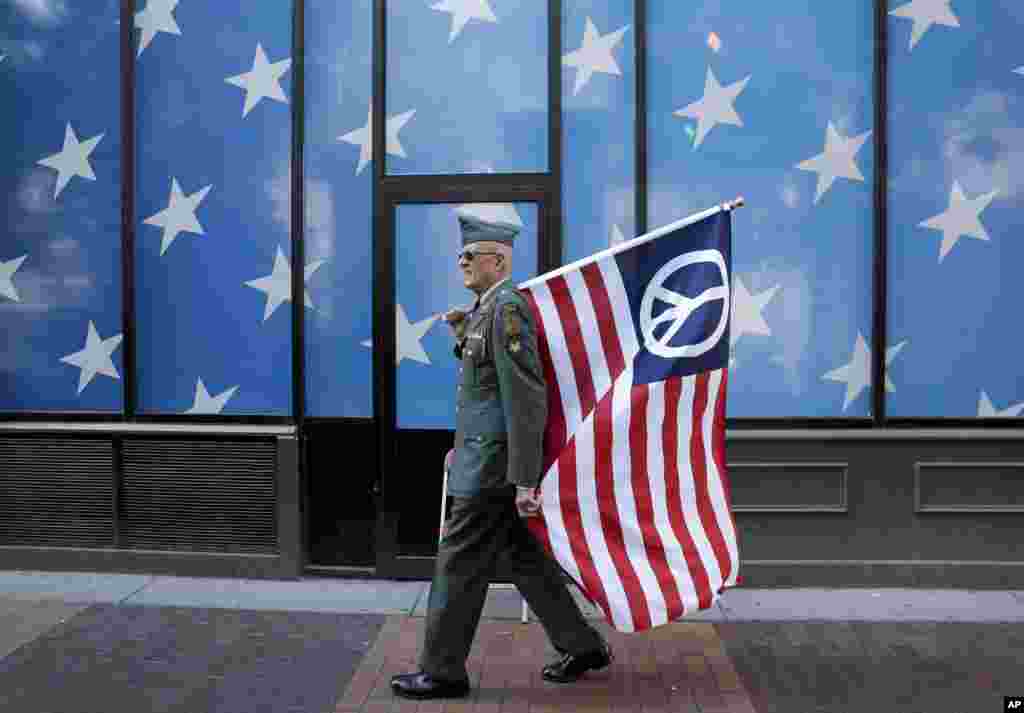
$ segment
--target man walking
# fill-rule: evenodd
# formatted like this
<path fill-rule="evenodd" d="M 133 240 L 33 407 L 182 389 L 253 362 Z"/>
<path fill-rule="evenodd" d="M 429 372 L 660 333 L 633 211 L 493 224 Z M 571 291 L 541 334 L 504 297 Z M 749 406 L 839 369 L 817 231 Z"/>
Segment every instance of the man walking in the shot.
<path fill-rule="evenodd" d="M 455 451 L 447 481 L 452 507 L 439 550 L 431 589 L 419 672 L 394 676 L 390 682 L 396 696 L 424 699 L 466 696 L 470 688 L 466 664 L 491 580 L 499 569 L 508 573 L 540 621 L 561 659 L 541 670 L 544 679 L 565 684 L 612 663 L 611 650 L 596 630 L 587 624 L 566 587 L 557 564 L 541 549 L 521 518 L 537 516 L 541 502 L 537 490 L 541 474 L 542 442 L 547 412 L 546 387 L 540 363 L 533 317 L 526 301 L 510 282 L 512 247 L 518 228 L 459 216 L 463 248 L 458 257 L 464 285 L 478 296 L 469 314 L 454 309 L 444 316 L 456 334 L 455 356 L 461 360 L 460 381 L 457 391 Z"/>

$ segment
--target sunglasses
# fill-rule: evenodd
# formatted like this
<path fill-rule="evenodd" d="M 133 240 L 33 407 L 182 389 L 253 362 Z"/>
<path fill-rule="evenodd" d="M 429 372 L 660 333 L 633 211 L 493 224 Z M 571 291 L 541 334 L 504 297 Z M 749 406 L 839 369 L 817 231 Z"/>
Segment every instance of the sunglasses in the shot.
<path fill-rule="evenodd" d="M 502 253 L 494 252 L 490 252 L 467 249 L 457 253 L 457 261 L 460 262 L 464 259 L 471 263 L 477 256 L 484 255 L 493 255 L 500 256 Z"/>

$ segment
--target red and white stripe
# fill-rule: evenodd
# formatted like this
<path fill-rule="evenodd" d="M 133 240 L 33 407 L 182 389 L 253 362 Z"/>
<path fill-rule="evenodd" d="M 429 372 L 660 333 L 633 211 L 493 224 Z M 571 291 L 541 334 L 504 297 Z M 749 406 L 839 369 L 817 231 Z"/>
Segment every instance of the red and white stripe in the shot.
<path fill-rule="evenodd" d="M 567 573 L 603 611 L 617 631 L 642 631 L 714 605 L 723 588 L 735 585 L 739 561 L 735 526 L 730 509 L 724 457 L 724 404 L 727 370 L 633 386 L 632 362 L 639 349 L 626 291 L 615 258 L 610 256 L 532 285 L 524 290 L 537 318 L 540 353 L 549 390 L 549 413 L 546 433 L 541 517 L 527 522 Z"/>

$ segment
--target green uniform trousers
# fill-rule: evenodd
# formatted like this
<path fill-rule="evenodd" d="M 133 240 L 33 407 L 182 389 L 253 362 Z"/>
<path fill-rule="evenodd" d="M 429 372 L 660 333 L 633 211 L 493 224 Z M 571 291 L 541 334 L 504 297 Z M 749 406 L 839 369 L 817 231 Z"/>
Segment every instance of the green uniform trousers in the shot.
<path fill-rule="evenodd" d="M 420 670 L 436 678 L 448 680 L 467 679 L 466 663 L 484 606 L 490 580 L 499 572 L 509 576 L 541 623 L 555 648 L 567 653 L 579 654 L 600 648 L 604 643 L 599 633 L 586 622 L 568 589 L 558 566 L 543 550 L 518 514 L 512 495 L 498 498 L 451 498 L 452 509 L 439 550 L 429 598 L 424 642 L 420 660 Z"/>

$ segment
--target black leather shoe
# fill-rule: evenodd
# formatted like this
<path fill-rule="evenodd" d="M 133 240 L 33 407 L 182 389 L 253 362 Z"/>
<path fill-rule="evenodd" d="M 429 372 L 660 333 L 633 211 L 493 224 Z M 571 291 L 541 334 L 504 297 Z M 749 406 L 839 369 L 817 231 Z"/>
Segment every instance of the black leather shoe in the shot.
<path fill-rule="evenodd" d="M 545 680 L 560 683 L 567 683 L 577 681 L 586 671 L 603 669 L 611 664 L 614 658 L 610 647 L 605 643 L 602 648 L 578 655 L 565 653 L 560 660 L 543 668 L 542 675 Z"/>
<path fill-rule="evenodd" d="M 434 678 L 423 672 L 398 675 L 392 677 L 391 682 L 392 689 L 395 694 L 404 698 L 419 699 L 452 698 L 464 697 L 469 693 L 470 687 L 468 680 L 456 681 L 450 681 Z"/>

